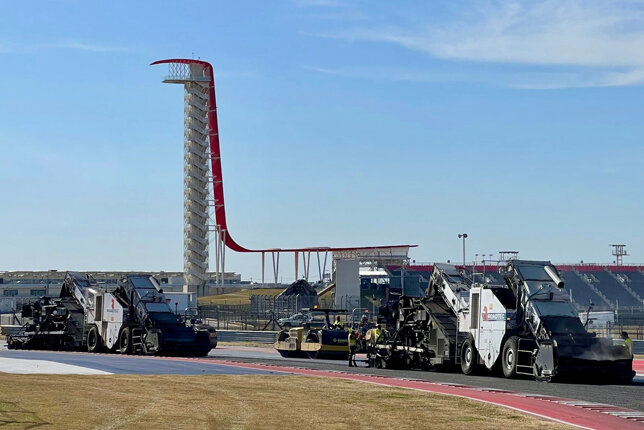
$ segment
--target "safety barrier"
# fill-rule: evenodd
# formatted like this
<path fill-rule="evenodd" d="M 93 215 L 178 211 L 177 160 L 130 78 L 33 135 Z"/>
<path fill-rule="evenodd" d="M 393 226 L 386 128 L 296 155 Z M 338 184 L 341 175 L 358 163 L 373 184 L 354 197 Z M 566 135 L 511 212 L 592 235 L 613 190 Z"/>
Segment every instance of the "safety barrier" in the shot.
<path fill-rule="evenodd" d="M 633 341 L 633 353 L 636 354 L 644 354 L 644 340 L 637 340 Z"/>
<path fill-rule="evenodd" d="M 275 342 L 278 331 L 247 331 L 225 330 L 218 330 L 218 341 L 223 342 L 247 342 L 271 344 Z"/>

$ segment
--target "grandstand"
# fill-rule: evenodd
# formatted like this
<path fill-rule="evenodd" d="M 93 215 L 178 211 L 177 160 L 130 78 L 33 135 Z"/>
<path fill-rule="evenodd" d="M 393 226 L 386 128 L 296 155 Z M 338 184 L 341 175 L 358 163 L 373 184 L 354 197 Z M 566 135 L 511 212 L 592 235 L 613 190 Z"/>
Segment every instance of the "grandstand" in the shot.
<path fill-rule="evenodd" d="M 644 266 L 624 266 L 588 264 L 564 265 L 555 264 L 565 282 L 565 289 L 580 310 L 586 310 L 591 303 L 594 310 L 644 311 Z M 402 268 L 398 266 L 387 266 L 390 277 L 389 287 L 393 291 L 401 290 L 404 285 L 404 294 L 411 295 L 421 294 L 426 289 L 433 268 L 432 264 L 417 264 L 413 263 Z M 465 272 L 469 278 L 473 278 L 478 282 L 484 282 L 490 284 L 504 284 L 504 280 L 497 270 L 497 266 L 478 266 L 466 266 Z"/>

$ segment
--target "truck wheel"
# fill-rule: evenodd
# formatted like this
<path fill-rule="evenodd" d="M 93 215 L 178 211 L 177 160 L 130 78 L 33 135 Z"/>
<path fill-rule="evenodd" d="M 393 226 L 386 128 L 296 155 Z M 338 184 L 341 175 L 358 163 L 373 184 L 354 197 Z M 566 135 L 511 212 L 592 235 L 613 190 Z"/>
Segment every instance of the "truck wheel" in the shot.
<path fill-rule="evenodd" d="M 101 340 L 96 326 L 92 326 L 87 334 L 87 348 L 88 352 L 97 352 L 100 350 Z"/>
<path fill-rule="evenodd" d="M 478 362 L 478 353 L 471 338 L 467 338 L 463 343 L 461 350 L 461 357 L 460 355 L 462 373 L 466 375 L 470 375 L 474 373 L 476 366 Z"/>
<path fill-rule="evenodd" d="M 516 368 L 518 355 L 517 351 L 518 337 L 516 336 L 510 336 L 506 341 L 503 348 L 502 357 L 502 369 L 503 373 L 506 378 L 514 378 L 516 375 Z"/>
<path fill-rule="evenodd" d="M 131 351 L 130 330 L 129 327 L 124 327 L 121 331 L 120 335 L 119 336 L 119 345 L 120 353 L 123 354 L 129 354 Z"/>
<path fill-rule="evenodd" d="M 154 350 L 150 350 L 148 347 L 147 339 L 147 331 L 142 337 L 142 341 L 141 346 L 142 354 L 148 356 L 155 355 L 153 354 L 157 351 Z"/>

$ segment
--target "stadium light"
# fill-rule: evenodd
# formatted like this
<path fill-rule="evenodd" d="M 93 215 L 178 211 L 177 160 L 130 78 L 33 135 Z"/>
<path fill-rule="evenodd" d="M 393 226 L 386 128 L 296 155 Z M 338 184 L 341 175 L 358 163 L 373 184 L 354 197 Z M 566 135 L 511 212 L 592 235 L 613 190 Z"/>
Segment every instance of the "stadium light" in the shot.
<path fill-rule="evenodd" d="M 464 233 L 462 234 L 458 234 L 458 238 L 462 238 L 463 240 L 462 250 L 463 256 L 463 269 L 465 269 L 466 262 L 465 251 L 465 240 L 468 236 L 468 234 Z"/>

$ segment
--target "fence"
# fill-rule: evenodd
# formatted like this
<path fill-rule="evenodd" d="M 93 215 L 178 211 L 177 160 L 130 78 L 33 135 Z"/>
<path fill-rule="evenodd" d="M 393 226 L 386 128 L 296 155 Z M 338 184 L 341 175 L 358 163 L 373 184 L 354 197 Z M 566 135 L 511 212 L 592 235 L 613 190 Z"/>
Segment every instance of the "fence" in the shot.
<path fill-rule="evenodd" d="M 10 313 L 4 313 L 0 312 L 0 325 L 20 325 L 22 324 L 21 315 L 20 313 L 8 312 Z"/>
<path fill-rule="evenodd" d="M 278 319 L 289 317 L 296 313 L 301 312 L 303 308 L 311 308 L 317 304 L 317 296 L 305 296 L 297 295 L 291 296 L 251 295 L 249 305 L 210 305 L 198 306 L 201 317 L 206 319 L 214 326 L 219 329 L 264 330 L 270 329 L 272 330 L 279 329 Z"/>
<path fill-rule="evenodd" d="M 605 337 L 620 338 L 623 331 L 627 332 L 629 336 L 632 340 L 644 340 L 644 325 L 634 325 L 612 324 L 607 324 L 606 327 L 596 328 L 588 328 L 588 331 L 595 333 L 600 337 Z"/>
<path fill-rule="evenodd" d="M 318 299 L 316 295 L 310 296 L 297 295 L 285 296 L 257 295 L 252 295 L 250 298 L 251 302 L 250 307 L 253 314 L 267 317 L 272 315 L 277 318 L 288 317 L 296 313 L 300 312 L 305 308 L 311 308 L 318 304 Z"/>

